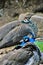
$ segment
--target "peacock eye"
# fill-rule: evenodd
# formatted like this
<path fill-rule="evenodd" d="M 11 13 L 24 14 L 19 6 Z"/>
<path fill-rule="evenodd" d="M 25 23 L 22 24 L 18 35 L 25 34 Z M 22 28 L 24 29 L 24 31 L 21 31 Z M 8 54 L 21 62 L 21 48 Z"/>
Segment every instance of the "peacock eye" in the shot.
<path fill-rule="evenodd" d="M 28 41 L 28 39 L 25 39 L 25 41 Z"/>
<path fill-rule="evenodd" d="M 30 22 L 26 19 L 23 21 L 26 23 Z"/>

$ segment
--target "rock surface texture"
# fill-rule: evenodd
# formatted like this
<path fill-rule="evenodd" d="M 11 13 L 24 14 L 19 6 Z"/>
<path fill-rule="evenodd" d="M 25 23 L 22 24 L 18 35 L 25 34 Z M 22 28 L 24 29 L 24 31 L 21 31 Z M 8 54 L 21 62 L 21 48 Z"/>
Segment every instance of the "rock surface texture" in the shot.
<path fill-rule="evenodd" d="M 16 49 L 10 52 L 1 59 L 0 62 L 1 65 L 38 65 L 40 61 L 40 57 L 36 49 L 36 47 L 35 49 L 33 44 L 33 46 L 28 44 L 29 45 L 23 46 L 25 47 L 17 50 L 18 49 Z"/>
<path fill-rule="evenodd" d="M 43 37 L 43 14 L 35 14 L 37 15 L 33 15 L 30 20 L 32 20 L 32 21 L 37 23 L 38 29 L 38 35 L 39 37 Z"/>

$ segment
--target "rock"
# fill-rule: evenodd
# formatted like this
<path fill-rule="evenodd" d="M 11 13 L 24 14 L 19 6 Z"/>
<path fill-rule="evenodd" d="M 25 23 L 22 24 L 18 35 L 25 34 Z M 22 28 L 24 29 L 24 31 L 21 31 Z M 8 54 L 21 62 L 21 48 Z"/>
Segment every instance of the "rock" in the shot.
<path fill-rule="evenodd" d="M 35 9 L 34 12 L 35 13 L 39 12 L 43 13 L 43 7 L 39 7 Z"/>
<path fill-rule="evenodd" d="M 37 15 L 33 15 L 30 20 L 36 23 L 37 23 L 38 31 L 38 37 L 39 36 L 43 36 L 42 34 L 43 32 L 41 32 L 38 30 L 42 30 L 43 28 L 43 14 L 35 14 Z M 39 35 L 39 33 L 40 33 L 40 34 Z"/>
<path fill-rule="evenodd" d="M 16 50 L 16 49 L 10 52 L 2 58 L 0 60 L 0 65 L 38 65 L 40 61 L 39 56 L 37 50 L 34 49 L 32 45 L 31 46 L 27 45 L 26 47 Z M 31 50 L 32 50 L 32 51 L 31 52 Z"/>
<path fill-rule="evenodd" d="M 2 17 L 4 15 L 3 10 L 4 9 L 0 9 L 0 17 Z"/>
<path fill-rule="evenodd" d="M 21 24 L 21 25 L 16 27 L 9 32 L 3 39 L 0 43 L 0 48 L 6 47 L 7 46 L 16 45 L 18 42 L 19 44 L 19 42 L 23 37 L 24 36 L 29 35 L 27 34 L 31 34 L 33 38 L 35 37 L 34 32 L 31 28 L 30 26 L 29 28 L 29 26 L 25 24 Z"/>
<path fill-rule="evenodd" d="M 43 65 L 43 51 L 41 54 L 41 62 Z"/>
<path fill-rule="evenodd" d="M 19 15 L 19 13 L 17 12 L 18 11 L 13 8 L 11 8 L 10 10 L 9 8 L 8 15 L 11 17 L 18 17 Z"/>
<path fill-rule="evenodd" d="M 20 24 L 20 22 L 18 21 L 13 21 L 9 23 L 8 23 L 1 27 L 0 28 L 0 39 L 1 41 L 8 32 L 9 34 L 9 30 L 10 31 L 17 26 L 21 25 Z"/>
<path fill-rule="evenodd" d="M 19 13 L 14 13 L 10 16 L 14 17 L 19 16 Z"/>

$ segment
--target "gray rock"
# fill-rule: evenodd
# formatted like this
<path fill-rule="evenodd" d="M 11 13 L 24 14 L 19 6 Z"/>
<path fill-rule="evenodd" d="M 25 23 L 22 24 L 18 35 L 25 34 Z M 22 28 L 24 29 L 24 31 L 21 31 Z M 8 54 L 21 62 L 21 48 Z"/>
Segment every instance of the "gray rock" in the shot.
<path fill-rule="evenodd" d="M 40 12 L 38 13 L 43 13 L 43 6 L 39 7 L 34 9 L 34 13 Z"/>
<path fill-rule="evenodd" d="M 29 26 L 25 24 L 21 24 L 21 25 L 16 27 L 7 34 L 3 39 L 0 44 L 0 48 L 13 45 L 17 44 L 22 38 L 22 37 L 27 35 L 31 33 L 32 33 L 31 36 L 33 33 L 34 36 L 32 37 L 35 37 L 34 32 L 31 28 L 30 26 L 29 28 Z"/>
<path fill-rule="evenodd" d="M 43 14 L 35 14 L 37 15 L 33 15 L 30 20 L 36 23 L 37 23 L 38 31 L 38 36 L 43 36 Z M 42 30 L 42 31 L 41 32 L 41 30 Z"/>
<path fill-rule="evenodd" d="M 6 34 L 10 32 L 9 31 L 16 27 L 17 26 L 21 25 L 20 24 L 20 22 L 18 21 L 13 21 L 9 23 L 8 23 L 1 27 L 0 28 L 0 40 L 3 39 Z"/>
<path fill-rule="evenodd" d="M 35 50 L 32 46 L 26 45 L 28 46 L 17 50 L 16 49 L 10 52 L 2 58 L 0 60 L 0 65 L 39 65 L 39 60 L 40 62 L 39 56 L 37 50 Z M 31 50 L 32 50 L 32 51 L 31 52 Z"/>
<path fill-rule="evenodd" d="M 37 23 L 39 29 L 42 25 L 43 28 L 42 23 L 43 25 L 43 14 L 35 14 L 37 15 L 33 15 L 30 20 L 31 20 Z"/>
<path fill-rule="evenodd" d="M 43 63 L 43 51 L 41 54 L 41 63 Z"/>
<path fill-rule="evenodd" d="M 4 15 L 3 10 L 4 9 L 0 9 L 0 17 L 2 17 Z"/>

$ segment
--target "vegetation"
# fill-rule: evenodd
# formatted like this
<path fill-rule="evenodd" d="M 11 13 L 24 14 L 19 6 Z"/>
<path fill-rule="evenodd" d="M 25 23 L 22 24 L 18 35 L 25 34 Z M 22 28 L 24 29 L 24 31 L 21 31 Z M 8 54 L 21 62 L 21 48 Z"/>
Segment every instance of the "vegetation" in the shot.
<path fill-rule="evenodd" d="M 35 43 L 39 48 L 42 53 L 43 51 L 43 41 L 36 41 Z"/>

